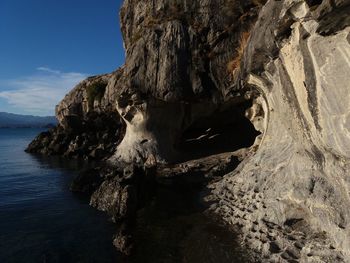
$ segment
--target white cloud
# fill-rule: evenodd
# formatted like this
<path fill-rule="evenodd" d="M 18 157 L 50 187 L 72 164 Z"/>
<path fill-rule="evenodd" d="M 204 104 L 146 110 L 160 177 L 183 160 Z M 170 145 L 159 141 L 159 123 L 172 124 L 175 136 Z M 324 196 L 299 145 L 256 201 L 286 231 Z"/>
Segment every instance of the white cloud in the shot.
<path fill-rule="evenodd" d="M 6 100 L 8 104 L 20 110 L 29 114 L 42 115 L 53 115 L 55 106 L 74 86 L 87 77 L 86 74 L 72 72 L 67 73 L 45 67 L 39 67 L 36 74 L 22 78 L 10 80 L 0 81 L 3 87 L 0 92 L 0 97 Z"/>
<path fill-rule="evenodd" d="M 40 71 L 46 72 L 54 74 L 61 74 L 61 71 L 57 70 L 54 70 L 47 67 L 38 67 L 37 70 Z"/>

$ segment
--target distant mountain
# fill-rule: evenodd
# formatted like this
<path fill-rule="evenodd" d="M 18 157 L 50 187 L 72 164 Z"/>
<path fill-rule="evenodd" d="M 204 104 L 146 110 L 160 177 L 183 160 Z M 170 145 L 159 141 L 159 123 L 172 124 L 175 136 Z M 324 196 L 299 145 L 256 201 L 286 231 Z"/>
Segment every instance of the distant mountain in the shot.
<path fill-rule="evenodd" d="M 57 119 L 53 116 L 41 117 L 29 115 L 21 115 L 3 112 L 0 112 L 0 128 L 25 128 L 34 127 L 49 127 L 53 126 L 57 124 Z"/>

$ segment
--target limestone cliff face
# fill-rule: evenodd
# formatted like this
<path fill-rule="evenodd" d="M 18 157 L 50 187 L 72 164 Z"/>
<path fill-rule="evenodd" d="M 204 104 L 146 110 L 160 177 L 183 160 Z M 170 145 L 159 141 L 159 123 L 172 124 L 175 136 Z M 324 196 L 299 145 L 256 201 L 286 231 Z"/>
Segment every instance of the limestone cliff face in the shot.
<path fill-rule="evenodd" d="M 215 198 L 220 201 L 213 208 L 231 224 L 240 224 L 242 228 L 244 243 L 264 256 L 278 262 L 350 262 L 350 244 L 349 149 L 350 139 L 349 135 L 350 45 L 349 39 L 350 27 L 349 19 L 350 9 L 349 1 L 269 1 L 262 10 L 250 38 L 240 70 L 237 74 L 236 85 L 241 84 L 260 94 L 256 100 L 255 108 L 247 114 L 264 134 L 256 152 L 252 153 L 233 173 L 226 175 L 222 181 L 213 185 Z"/>

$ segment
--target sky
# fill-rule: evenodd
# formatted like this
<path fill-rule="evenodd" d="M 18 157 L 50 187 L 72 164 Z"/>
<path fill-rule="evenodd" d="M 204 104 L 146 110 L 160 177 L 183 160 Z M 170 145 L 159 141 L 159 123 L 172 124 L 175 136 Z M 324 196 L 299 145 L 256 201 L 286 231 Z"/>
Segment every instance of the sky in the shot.
<path fill-rule="evenodd" d="M 0 0 L 0 111 L 22 114 L 28 114 L 41 116 L 54 115 L 54 108 L 64 96 L 68 92 L 80 81 L 88 76 L 112 72 L 124 63 L 124 52 L 119 23 L 119 10 L 122 0 Z"/>

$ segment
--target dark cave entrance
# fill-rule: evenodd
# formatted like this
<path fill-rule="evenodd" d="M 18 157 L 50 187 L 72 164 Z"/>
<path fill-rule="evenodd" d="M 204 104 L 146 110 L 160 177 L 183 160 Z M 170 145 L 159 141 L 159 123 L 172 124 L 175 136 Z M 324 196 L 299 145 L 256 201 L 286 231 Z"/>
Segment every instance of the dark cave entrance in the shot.
<path fill-rule="evenodd" d="M 253 125 L 245 116 L 245 111 L 252 106 L 252 101 L 246 101 L 228 107 L 224 110 L 218 111 L 208 117 L 199 119 L 186 129 L 180 138 L 175 148 L 180 152 L 184 161 L 193 159 L 197 159 L 226 152 L 233 152 L 242 148 L 246 148 L 252 146 L 257 136 L 261 133 L 256 131 Z"/>
<path fill-rule="evenodd" d="M 306 1 L 309 6 L 310 7 L 317 6 L 321 4 L 322 4 L 323 0 L 306 0 Z"/>

